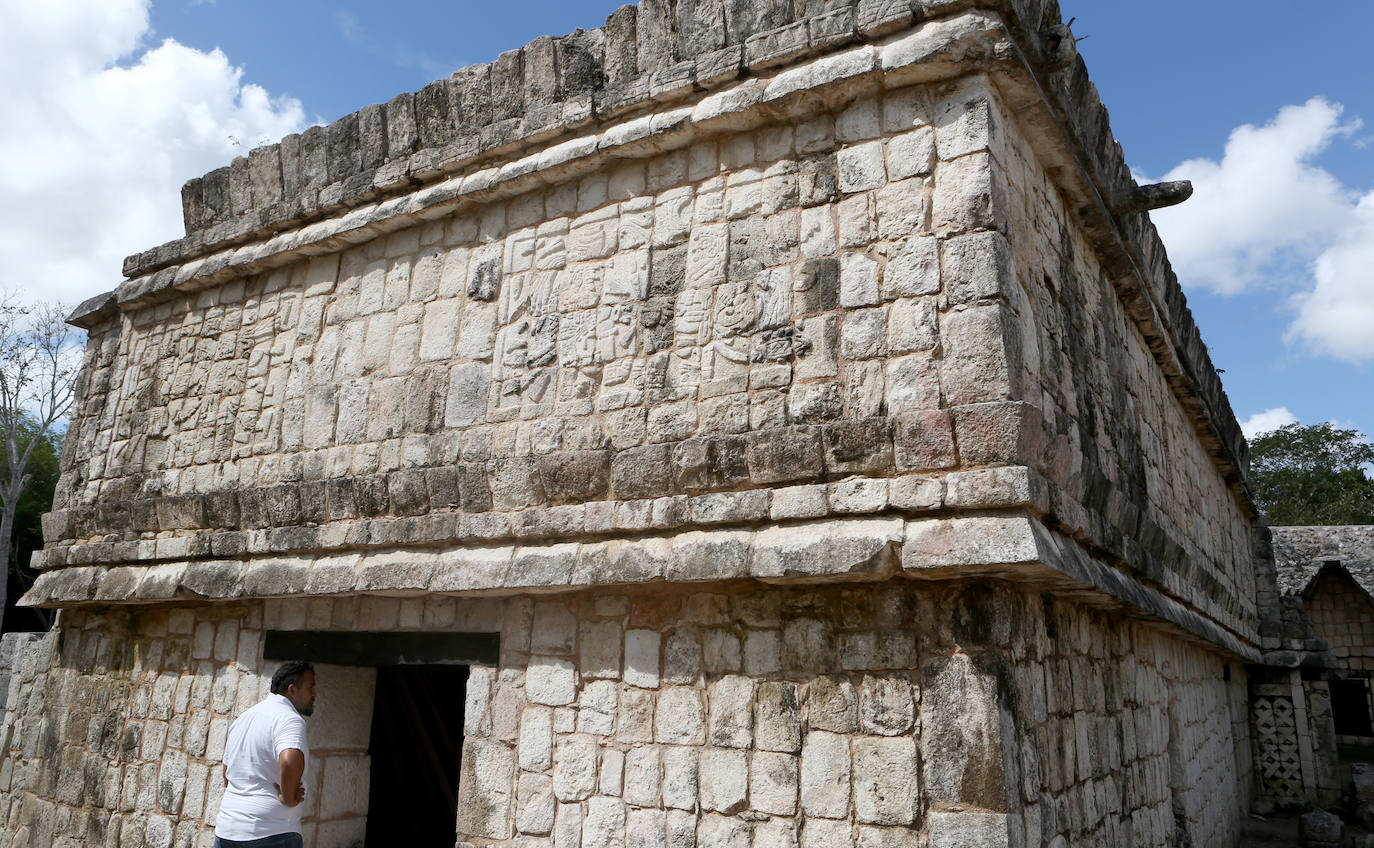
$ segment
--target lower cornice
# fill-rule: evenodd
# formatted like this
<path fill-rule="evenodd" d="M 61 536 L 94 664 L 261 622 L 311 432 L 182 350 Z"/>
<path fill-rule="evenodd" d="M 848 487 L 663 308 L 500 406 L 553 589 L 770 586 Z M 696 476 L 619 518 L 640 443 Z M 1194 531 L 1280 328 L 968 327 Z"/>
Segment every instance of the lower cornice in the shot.
<path fill-rule="evenodd" d="M 740 529 L 693 530 L 609 540 L 461 546 L 170 562 L 151 566 L 79 566 L 43 573 L 20 602 L 26 606 L 66 607 L 356 595 L 507 595 L 574 591 L 596 587 L 650 585 L 676 586 L 744 580 L 783 585 L 890 581 L 1003 580 L 1160 625 L 1192 641 L 1253 662 L 1259 658 L 1255 633 L 1240 633 L 1089 555 L 1076 541 L 1049 528 L 1026 510 L 1013 510 L 952 517 L 907 518 L 891 515 L 772 523 Z"/>

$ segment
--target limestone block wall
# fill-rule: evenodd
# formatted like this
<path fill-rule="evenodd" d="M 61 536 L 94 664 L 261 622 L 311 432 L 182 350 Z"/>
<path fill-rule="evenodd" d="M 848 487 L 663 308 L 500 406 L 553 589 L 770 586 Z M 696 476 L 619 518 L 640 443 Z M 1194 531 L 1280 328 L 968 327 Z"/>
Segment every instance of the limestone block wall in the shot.
<path fill-rule="evenodd" d="M 960 350 L 990 349 L 1007 360 L 988 392 L 1024 402 L 1022 456 L 1051 482 L 1050 502 L 1057 517 L 1087 542 L 1109 552 L 1129 574 L 1186 602 L 1239 633 L 1257 632 L 1259 584 L 1251 551 L 1255 512 L 1205 447 L 1194 420 L 1174 393 L 1106 267 L 1051 178 L 1022 121 L 1012 120 L 995 87 L 972 81 L 963 122 L 982 125 L 995 166 L 994 202 L 1008 244 L 996 243 L 1007 254 L 1001 278 L 981 280 L 971 291 L 989 329 Z M 999 327 L 1006 340 L 1005 353 L 986 341 Z"/>
<path fill-rule="evenodd" d="M 967 178 L 987 166 L 981 157 L 938 160 L 931 115 L 942 94 L 916 86 L 799 124 L 783 124 L 613 169 L 327 256 L 136 312 L 93 335 L 83 396 L 53 526 L 55 541 L 156 539 L 155 559 L 189 549 L 186 536 L 223 553 L 243 553 L 245 530 L 459 510 L 468 514 L 813 481 L 832 475 L 926 472 L 957 466 L 958 419 L 971 375 L 937 359 L 944 313 L 937 240 L 987 223 L 970 217 Z M 146 558 L 146 546 L 74 551 L 76 560 Z M 329 544 L 323 531 L 299 534 L 295 548 Z"/>
<path fill-rule="evenodd" d="M 214 740 L 263 691 L 265 630 L 499 632 L 501 661 L 469 676 L 459 829 L 471 845 L 714 848 L 893 848 L 908 846 L 1228 843 L 1247 796 L 1250 750 L 1240 658 L 1257 659 L 1259 600 L 1239 435 L 1148 220 L 1118 202 L 1135 190 L 1052 2 L 665 3 L 649 0 L 601 34 L 541 42 L 413 97 L 271 150 L 187 187 L 188 238 L 130 258 L 127 282 L 73 314 L 91 333 L 40 577 L 26 602 L 65 607 L 58 636 L 39 643 L 11 700 L 6 825 L 12 844 L 206 845 L 216 789 Z M 330 669 L 320 695 L 346 707 L 315 744 L 308 839 L 343 846 L 364 832 L 366 670 Z M 452 95 L 476 91 L 502 112 L 459 139 Z M 596 96 L 593 58 L 618 72 Z M 779 10 L 735 29 L 744 8 Z M 575 54 L 577 86 L 558 88 Z M 725 20 L 725 41 L 700 22 Z"/>
<path fill-rule="evenodd" d="M 499 664 L 472 669 L 467 692 L 458 825 L 461 839 L 480 845 L 848 846 L 1133 844 L 1166 846 L 1184 832 L 1197 844 L 1231 844 L 1248 765 L 1234 756 L 1249 744 L 1227 701 L 1244 674 L 1218 657 L 1156 631 L 995 582 L 940 588 L 913 583 L 878 587 L 761 588 L 750 584 L 703 585 L 692 591 L 601 591 L 539 598 L 351 597 L 65 613 L 62 630 L 27 650 L 6 716 L 4 845 L 208 846 L 222 780 L 220 756 L 229 720 L 262 696 L 272 665 L 260 660 L 264 630 L 494 631 L 502 636 Z M 366 815 L 365 749 L 372 680 L 369 670 L 320 666 L 318 712 L 308 721 L 313 752 L 305 837 L 321 847 L 355 845 Z"/>
<path fill-rule="evenodd" d="M 727 494 L 735 520 L 771 514 L 765 497 L 748 500 L 745 491 L 838 481 L 838 493 L 803 514 L 1031 506 L 1132 576 L 1252 643 L 1258 634 L 1247 517 L 1191 426 L 1037 159 L 987 75 L 845 99 L 831 110 L 714 137 L 381 235 L 371 231 L 312 259 L 289 253 L 281 267 L 196 291 L 178 291 L 93 327 L 78 412 L 41 564 L 49 568 L 285 554 L 684 526 L 710 520 Z"/>

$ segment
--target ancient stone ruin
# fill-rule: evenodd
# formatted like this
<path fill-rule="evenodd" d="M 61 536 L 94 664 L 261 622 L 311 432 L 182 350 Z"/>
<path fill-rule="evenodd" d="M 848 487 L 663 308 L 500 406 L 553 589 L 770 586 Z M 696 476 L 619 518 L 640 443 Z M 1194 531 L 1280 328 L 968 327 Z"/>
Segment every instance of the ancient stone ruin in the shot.
<path fill-rule="evenodd" d="M 599 848 L 900 848 L 1233 845 L 1259 786 L 1252 765 L 1284 754 L 1252 732 L 1250 678 L 1265 663 L 1287 663 L 1274 565 L 1246 485 L 1246 446 L 1146 211 L 1185 196 L 1180 187 L 1137 187 L 1053 0 L 648 0 L 616 10 L 603 28 L 546 39 L 271 146 L 185 185 L 186 237 L 126 259 L 124 283 L 71 316 L 90 336 L 40 578 L 24 602 L 61 609 L 57 629 L 18 651 L 5 717 L 0 779 L 4 846 L 211 846 L 226 729 L 286 657 L 319 661 L 305 843 L 323 848 L 387 844 Z"/>

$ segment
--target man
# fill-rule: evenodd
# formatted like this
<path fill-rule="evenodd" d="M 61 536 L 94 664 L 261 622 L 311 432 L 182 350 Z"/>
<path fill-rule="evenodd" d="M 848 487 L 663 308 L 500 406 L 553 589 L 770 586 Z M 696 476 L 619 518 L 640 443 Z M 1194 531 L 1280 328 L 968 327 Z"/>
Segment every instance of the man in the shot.
<path fill-rule="evenodd" d="M 224 755 L 226 788 L 215 827 L 215 848 L 302 848 L 301 819 L 305 792 L 303 781 L 308 753 L 304 718 L 312 714 L 315 697 L 315 674 L 311 663 L 294 661 L 283 664 L 273 675 L 268 698 L 241 714 L 228 731 Z"/>

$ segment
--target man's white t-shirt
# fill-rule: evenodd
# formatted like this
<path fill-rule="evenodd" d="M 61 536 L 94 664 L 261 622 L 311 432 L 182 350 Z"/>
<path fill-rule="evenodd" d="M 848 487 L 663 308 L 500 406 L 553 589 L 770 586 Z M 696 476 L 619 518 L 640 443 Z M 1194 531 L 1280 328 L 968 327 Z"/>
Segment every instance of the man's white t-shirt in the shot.
<path fill-rule="evenodd" d="M 279 800 L 276 785 L 280 774 L 278 757 L 282 751 L 295 748 L 308 758 L 305 721 L 287 698 L 273 693 L 265 700 L 246 711 L 234 721 L 227 735 L 224 759 L 227 782 L 215 827 L 216 837 L 234 841 L 249 841 L 279 834 L 301 832 L 303 804 L 288 808 Z"/>

